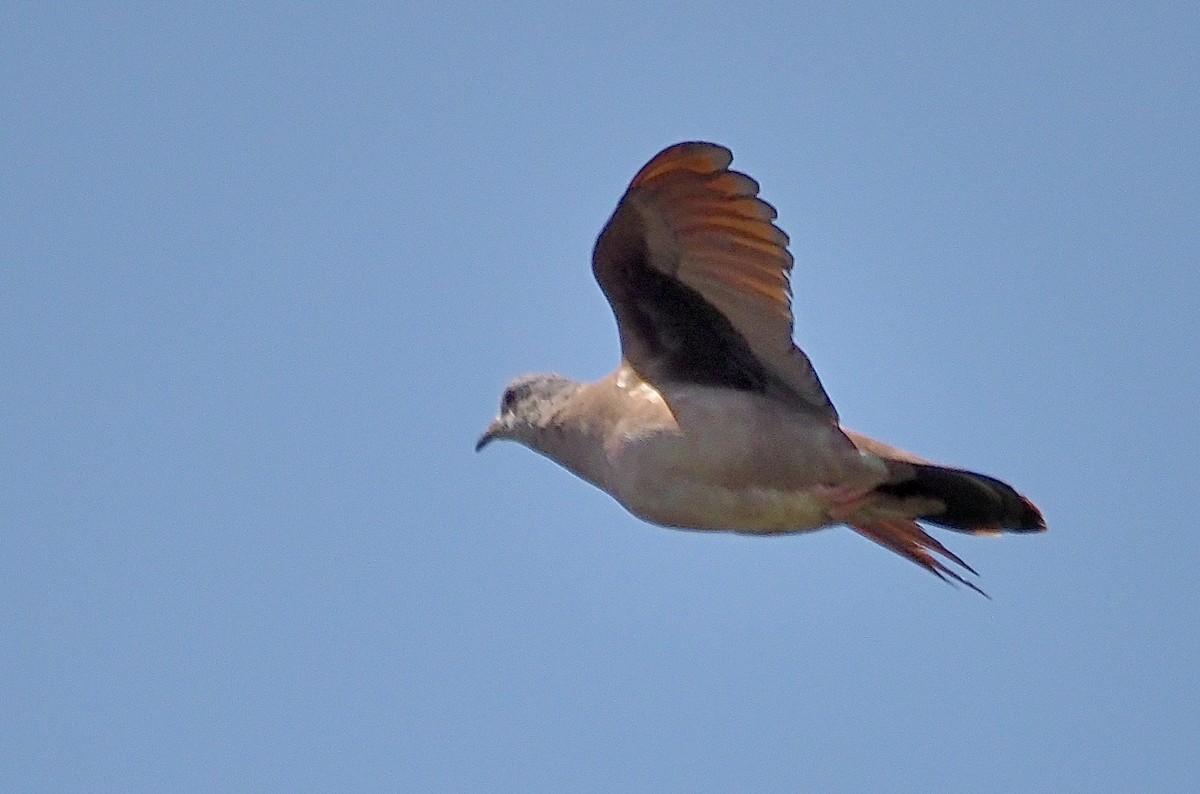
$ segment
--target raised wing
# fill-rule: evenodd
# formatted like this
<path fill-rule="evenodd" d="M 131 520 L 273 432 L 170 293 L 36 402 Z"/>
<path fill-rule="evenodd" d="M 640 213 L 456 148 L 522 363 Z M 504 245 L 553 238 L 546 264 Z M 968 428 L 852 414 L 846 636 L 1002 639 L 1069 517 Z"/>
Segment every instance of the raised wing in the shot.
<path fill-rule="evenodd" d="M 673 382 L 692 382 L 764 393 L 808 408 L 836 423 L 838 417 L 807 356 L 793 343 L 789 275 L 793 263 L 786 234 L 774 225 L 775 209 L 758 197 L 759 184 L 746 175 L 729 169 L 731 151 L 712 143 L 692 142 L 673 145 L 653 158 L 634 178 L 598 239 L 593 255 L 593 270 L 617 318 L 624 359 L 646 380 L 657 385 Z"/>

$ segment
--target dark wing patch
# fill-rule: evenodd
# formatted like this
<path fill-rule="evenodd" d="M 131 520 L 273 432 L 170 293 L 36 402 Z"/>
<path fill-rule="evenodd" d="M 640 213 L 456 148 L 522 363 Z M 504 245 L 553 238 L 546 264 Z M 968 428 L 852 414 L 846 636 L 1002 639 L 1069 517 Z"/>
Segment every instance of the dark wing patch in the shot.
<path fill-rule="evenodd" d="M 643 265 L 631 267 L 629 299 L 626 304 L 625 318 L 648 355 L 658 362 L 659 375 L 665 380 L 698 383 L 706 386 L 730 388 L 764 393 L 770 378 L 745 341 L 722 314 L 694 290 L 679 281 Z"/>

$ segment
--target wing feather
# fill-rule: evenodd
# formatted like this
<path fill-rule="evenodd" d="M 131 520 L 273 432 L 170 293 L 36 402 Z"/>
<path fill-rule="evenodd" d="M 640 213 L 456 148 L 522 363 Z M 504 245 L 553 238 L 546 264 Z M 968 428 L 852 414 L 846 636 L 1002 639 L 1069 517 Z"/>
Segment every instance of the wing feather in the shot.
<path fill-rule="evenodd" d="M 759 184 L 744 173 L 728 170 L 733 157 L 728 149 L 711 143 L 694 142 L 675 145 L 657 155 L 637 173 L 599 238 L 592 258 L 595 275 L 611 304 L 620 329 L 623 357 L 644 378 L 659 385 L 672 380 L 688 380 L 766 392 L 807 407 L 834 423 L 838 416 L 806 355 L 792 341 L 793 320 L 789 277 L 794 259 L 787 249 L 788 236 L 774 224 L 776 210 L 758 196 Z"/>

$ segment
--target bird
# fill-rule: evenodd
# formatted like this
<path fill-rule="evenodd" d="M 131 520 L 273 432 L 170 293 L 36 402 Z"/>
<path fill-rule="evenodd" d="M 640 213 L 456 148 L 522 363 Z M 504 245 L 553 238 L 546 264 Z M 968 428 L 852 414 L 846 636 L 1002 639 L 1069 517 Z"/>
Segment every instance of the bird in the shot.
<path fill-rule="evenodd" d="M 587 384 L 554 374 L 522 375 L 503 389 L 498 413 L 475 443 L 477 453 L 494 440 L 512 440 L 546 457 L 611 495 L 634 516 L 661 527 L 765 536 L 802 533 L 843 524 L 939 577 L 986 595 L 969 577 L 979 574 L 923 528 L 922 523 L 976 535 L 1042 532 L 1047 526 L 1040 509 L 1010 485 L 991 476 L 937 464 L 844 427 L 809 358 L 793 340 L 790 239 L 775 223 L 777 210 L 759 196 L 759 183 L 731 167 L 732 151 L 715 143 L 695 141 L 674 144 L 653 157 L 634 177 L 596 241 L 592 256 L 593 275 L 611 306 L 618 328 L 621 360 L 612 374 Z"/>

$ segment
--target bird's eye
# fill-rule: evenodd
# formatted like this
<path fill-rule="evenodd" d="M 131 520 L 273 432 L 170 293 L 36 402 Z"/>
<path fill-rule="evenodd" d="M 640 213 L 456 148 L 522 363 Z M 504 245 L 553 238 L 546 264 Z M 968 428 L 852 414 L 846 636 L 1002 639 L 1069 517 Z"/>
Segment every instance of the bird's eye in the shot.
<path fill-rule="evenodd" d="M 507 388 L 503 394 L 501 402 L 501 410 L 506 411 L 510 409 L 515 401 L 516 397 L 515 389 Z"/>

